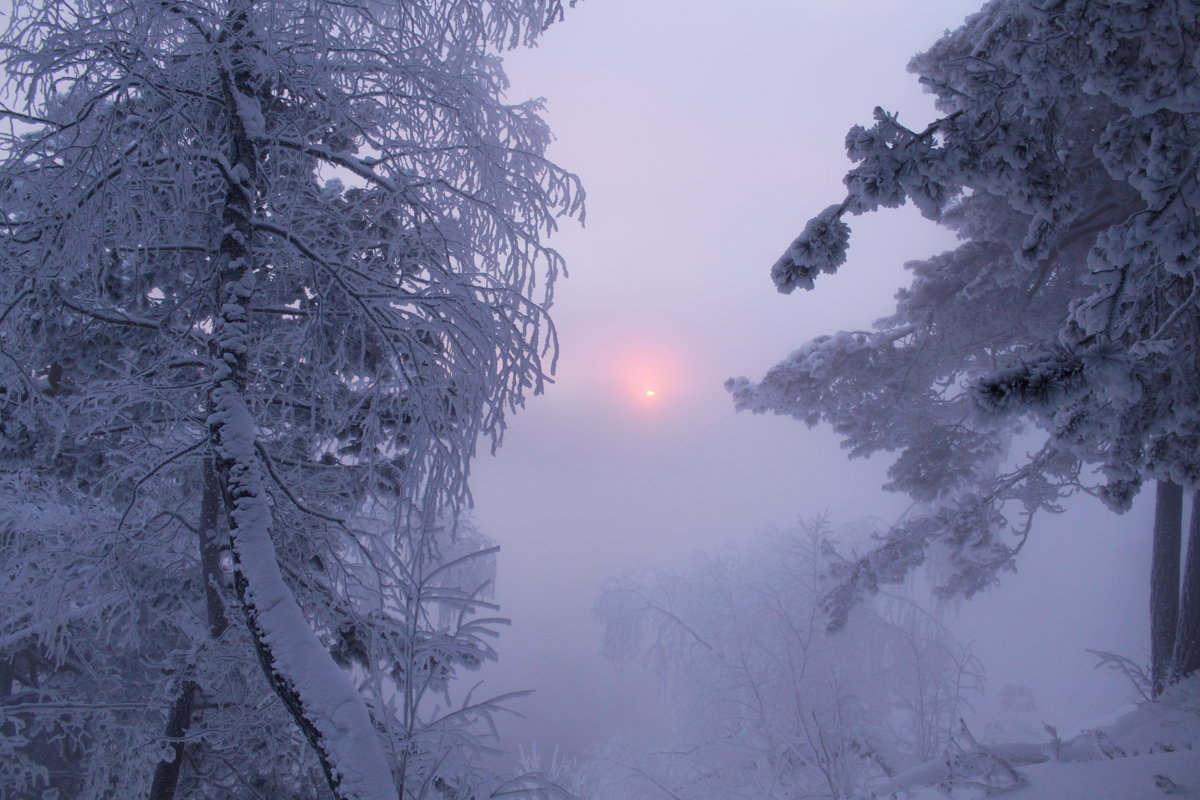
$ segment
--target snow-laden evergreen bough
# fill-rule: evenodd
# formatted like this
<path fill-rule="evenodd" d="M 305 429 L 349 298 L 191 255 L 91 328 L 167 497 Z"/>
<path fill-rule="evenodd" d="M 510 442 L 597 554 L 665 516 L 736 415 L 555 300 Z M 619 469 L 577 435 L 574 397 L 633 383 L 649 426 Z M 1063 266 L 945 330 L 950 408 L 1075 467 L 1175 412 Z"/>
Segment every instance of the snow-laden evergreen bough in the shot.
<path fill-rule="evenodd" d="M 434 706 L 455 669 L 491 656 L 479 587 L 450 581 L 471 558 L 449 520 L 467 498 L 466 476 L 479 437 L 498 443 L 505 416 L 541 387 L 555 336 L 545 311 L 561 259 L 542 242 L 558 217 L 582 212 L 579 182 L 543 158 L 549 136 L 534 104 L 508 104 L 498 51 L 531 42 L 563 13 L 559 0 L 348 3 L 241 0 L 15 3 L 0 48 L 6 73 L 0 195 L 5 224 L 0 240 L 0 477 L 6 508 L 42 508 L 35 517 L 11 511 L 0 524 L 6 579 L 35 593 L 5 608 L 0 633 L 0 730 L 23 790 L 57 789 L 66 796 L 253 796 L 257 793 L 365 798 L 485 796 L 499 785 L 480 769 L 470 723 L 494 705 Z M 104 704 L 86 693 L 106 678 L 122 701 Z M 95 618 L 139 618 L 115 634 Z M 153 571 L 181 576 L 169 591 Z M 264 702 L 267 685 L 281 703 Z"/>
<path fill-rule="evenodd" d="M 772 368 L 761 382 L 729 381 L 737 407 L 832 424 L 853 455 L 897 452 L 887 488 L 908 493 L 919 505 L 871 551 L 844 568 L 842 585 L 828 598 L 837 625 L 856 601 L 921 563 L 932 545 L 948 554 L 952 566 L 944 591 L 973 593 L 1011 566 L 1039 510 L 1057 511 L 1061 497 L 1083 488 L 1123 511 L 1146 480 L 1158 480 L 1169 512 L 1159 530 L 1174 528 L 1174 573 L 1155 580 L 1156 670 L 1159 682 L 1200 668 L 1200 547 L 1191 546 L 1179 619 L 1179 489 L 1200 484 L 1200 4 L 1178 1 L 994 0 L 909 65 L 936 99 L 943 117 L 911 129 L 878 107 L 872 127 L 854 126 L 845 143 L 855 167 L 846 175 L 847 197 L 812 220 L 771 271 L 778 290 L 811 289 L 818 276 L 844 264 L 851 233 L 844 217 L 913 202 L 925 216 L 956 231 L 964 243 L 955 250 L 907 266 L 914 282 L 898 293 L 895 313 L 868 330 L 818 337 Z M 1024 458 L 1008 449 L 1030 419 L 1046 434 Z M 1192 542 L 1200 542 L 1200 525 L 1193 523 Z"/>

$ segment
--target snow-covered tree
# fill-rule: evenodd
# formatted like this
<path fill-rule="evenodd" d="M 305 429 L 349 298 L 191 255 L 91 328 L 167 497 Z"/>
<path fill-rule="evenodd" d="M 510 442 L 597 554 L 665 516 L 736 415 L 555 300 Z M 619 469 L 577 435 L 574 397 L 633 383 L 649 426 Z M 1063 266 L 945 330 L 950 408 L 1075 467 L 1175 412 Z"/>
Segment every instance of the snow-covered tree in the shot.
<path fill-rule="evenodd" d="M 735 797 L 858 797 L 873 780 L 941 755 L 972 694 L 983 687 L 980 665 L 933 616 L 899 592 L 856 607 L 844 631 L 830 636 L 821 607 L 824 561 L 837 558 L 830 548 L 831 530 L 821 521 L 795 531 L 766 531 L 747 547 L 697 555 L 688 568 L 675 574 L 655 571 L 610 580 L 595 607 L 604 627 L 604 652 L 618 661 L 641 659 L 658 674 L 676 712 L 669 740 L 630 748 L 613 743 L 594 760 L 593 797 L 673 797 L 686 800 Z"/>
<path fill-rule="evenodd" d="M 843 217 L 913 202 L 925 216 L 956 231 L 964 243 L 954 250 L 908 266 L 914 282 L 898 293 L 896 311 L 867 331 L 842 332 L 810 341 L 754 384 L 742 378 L 728 383 L 738 407 L 832 424 L 853 455 L 896 452 L 887 488 L 908 493 L 919 505 L 874 549 L 846 569 L 830 600 L 836 623 L 854 602 L 908 573 L 935 545 L 954 566 L 944 591 L 973 593 L 1011 565 L 1039 510 L 1055 511 L 1062 496 L 1084 488 L 1123 511 L 1146 479 L 1159 481 L 1163 512 L 1152 611 L 1156 626 L 1155 672 L 1161 682 L 1200 667 L 1200 534 L 1194 524 L 1179 625 L 1171 615 L 1179 603 L 1181 487 L 1200 489 L 1200 283 L 1200 181 L 1199 6 L 1186 2 L 994 0 L 909 65 L 935 97 L 943 116 L 922 128 L 905 127 L 894 114 L 876 108 L 874 125 L 850 130 L 845 145 L 856 166 L 846 175 L 847 197 L 816 216 L 772 269 L 778 290 L 811 289 L 818 274 L 835 272 L 844 262 L 851 232 Z M 1029 456 L 1009 451 L 1016 435 L 1023 448 L 1040 436 Z"/>
<path fill-rule="evenodd" d="M 11 585 L 86 585 L 44 617 L 39 606 L 5 606 L 0 649 L 19 688 L 37 690 L 11 667 L 27 651 L 63 676 L 55 725 L 80 726 L 79 746 L 96 749 L 114 742 L 89 721 L 66 676 L 109 674 L 141 709 L 137 735 L 157 730 L 157 743 L 129 762 L 98 755 L 127 794 L 232 796 L 265 775 L 284 793 L 315 792 L 294 746 L 305 742 L 324 781 L 339 798 L 468 797 L 487 791 L 454 745 L 473 709 L 445 713 L 436 754 L 416 739 L 432 720 L 419 699 L 488 652 L 473 617 L 483 601 L 444 582 L 454 536 L 425 533 L 452 528 L 478 438 L 498 443 L 505 415 L 543 385 L 543 360 L 555 343 L 545 310 L 560 258 L 542 242 L 558 216 L 581 211 L 578 181 L 543 158 L 549 136 L 534 104 L 507 103 L 498 51 L 530 42 L 563 12 L 559 0 L 460 0 L 396 4 L 244 0 L 62 3 L 17 0 L 0 44 L 6 74 L 0 230 L 0 449 L 5 503 L 49 508 L 36 523 L 73 541 L 86 529 L 88 548 L 60 548 L 13 517 L 1 528 L 5 546 L 45 580 L 14 570 Z M 106 662 L 101 674 L 84 670 L 69 655 L 75 633 Z M 95 613 L 169 626 L 169 637 L 131 623 L 110 638 Z M 122 685 L 121 652 L 154 641 Z M 248 673 L 256 662 L 279 703 L 265 706 Z M 216 743 L 257 742 L 232 760 L 212 753 Z M 188 730 L 200 716 L 225 719 L 220 735 Z M 434 622 L 430 606 L 455 605 L 458 614 Z M 84 793 L 113 794 L 104 782 L 86 782 Z M 6 716 L 4 736 L 28 721 Z M 274 727 L 263 709 L 292 721 Z"/>

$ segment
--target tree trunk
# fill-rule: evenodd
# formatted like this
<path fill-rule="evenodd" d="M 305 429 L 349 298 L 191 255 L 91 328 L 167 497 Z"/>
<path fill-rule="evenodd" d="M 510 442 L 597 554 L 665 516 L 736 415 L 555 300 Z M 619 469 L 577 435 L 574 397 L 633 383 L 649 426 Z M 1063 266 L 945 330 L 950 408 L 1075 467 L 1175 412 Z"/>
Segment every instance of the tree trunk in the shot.
<path fill-rule="evenodd" d="M 220 500 L 219 485 L 213 459 L 205 459 L 203 467 L 203 486 L 199 524 L 199 546 L 210 636 L 215 640 L 219 639 L 228 627 L 228 620 L 220 593 L 221 576 L 219 563 L 220 557 L 217 539 L 220 520 Z M 183 739 L 191 725 L 199 686 L 190 679 L 185 681 L 171 711 L 164 736 L 170 744 L 174 755 L 170 760 L 162 761 L 157 765 L 149 794 L 150 800 L 172 800 L 176 791 L 183 759 L 184 744 Z"/>
<path fill-rule="evenodd" d="M 198 687 L 194 681 L 189 679 L 184 682 L 180 694 L 173 705 L 165 733 L 173 753 L 172 758 L 168 761 L 161 761 L 156 768 L 149 796 L 150 800 L 171 800 L 174 796 L 177 786 L 184 753 L 183 737 L 190 726 Z"/>
<path fill-rule="evenodd" d="M 220 639 L 228 627 L 228 619 L 220 591 L 222 580 L 220 565 L 219 529 L 220 521 L 220 486 L 215 461 L 210 458 L 205 461 L 200 523 L 200 552 L 205 591 L 207 618 L 211 637 L 215 640 Z"/>
<path fill-rule="evenodd" d="M 1180 558 L 1182 534 L 1182 486 L 1161 479 L 1157 484 L 1151 579 L 1150 611 L 1151 615 L 1151 671 L 1153 695 L 1157 696 L 1170 683 L 1172 672 L 1171 664 L 1175 649 L 1175 641 L 1179 617 Z"/>
<path fill-rule="evenodd" d="M 252 57 L 248 52 L 250 0 L 234 0 L 219 42 L 228 58 L 221 74 L 230 140 L 229 169 L 223 215 L 224 231 L 219 250 L 218 316 L 214 329 L 217 357 L 211 385 L 209 426 L 228 523 L 235 587 L 261 666 L 271 686 L 313 748 L 334 796 L 340 800 L 394 800 L 398 797 L 388 761 L 363 698 L 312 629 L 282 574 L 272 538 L 273 512 L 264 469 L 258 451 L 258 428 L 246 396 L 252 333 L 248 310 L 255 292 L 254 219 L 258 165 L 256 140 L 265 134 Z"/>
<path fill-rule="evenodd" d="M 1193 491 L 1187 550 L 1187 557 L 1184 571 L 1174 655 L 1174 679 L 1179 680 L 1200 670 L 1200 489 Z"/>

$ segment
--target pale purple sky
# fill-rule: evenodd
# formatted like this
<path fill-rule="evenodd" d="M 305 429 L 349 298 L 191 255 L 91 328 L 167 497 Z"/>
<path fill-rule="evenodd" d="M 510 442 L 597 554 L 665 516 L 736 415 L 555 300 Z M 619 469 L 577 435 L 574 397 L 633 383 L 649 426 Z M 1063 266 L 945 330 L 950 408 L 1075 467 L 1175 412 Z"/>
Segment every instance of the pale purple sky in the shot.
<path fill-rule="evenodd" d="M 749 538 L 759 528 L 829 511 L 837 522 L 896 517 L 907 503 L 879 490 L 887 464 L 883 459 L 848 461 L 832 433 L 785 419 L 735 414 L 721 383 L 738 374 L 754 378 L 815 334 L 865 327 L 891 309 L 893 291 L 907 281 L 902 263 L 952 246 L 954 240 L 908 209 L 851 221 L 856 233 L 847 266 L 812 293 L 781 297 L 770 284 L 768 268 L 812 215 L 843 197 L 844 132 L 881 104 L 920 127 L 934 111 L 905 67 L 909 58 L 980 5 L 962 0 L 724 0 L 584 0 L 532 50 L 506 57 L 514 99 L 545 95 L 557 140 L 551 157 L 584 178 L 589 200 L 586 229 L 570 225 L 553 240 L 568 258 L 571 277 L 559 284 L 553 313 L 563 341 L 557 383 L 514 419 L 498 456 L 481 455 L 474 469 L 475 520 L 501 546 L 498 599 L 514 623 L 499 639 L 502 664 L 483 673 L 491 692 L 534 687 L 538 694 L 518 706 L 529 718 L 503 726 L 510 748 L 536 737 L 542 747 L 581 748 L 655 712 L 653 690 L 635 676 L 615 674 L 601 659 L 591 605 L 604 578 L 633 566 L 679 567 L 691 551 Z M 1043 520 L 1021 559 L 1021 572 L 948 618 L 988 665 L 991 685 L 1033 684 L 1047 721 L 1066 728 L 1128 694 L 1118 679 L 1093 671 L 1085 647 L 1117 650 L 1142 660 L 1146 646 L 1145 588 L 1149 557 L 1146 508 L 1119 519 L 1082 500 L 1065 516 Z"/>

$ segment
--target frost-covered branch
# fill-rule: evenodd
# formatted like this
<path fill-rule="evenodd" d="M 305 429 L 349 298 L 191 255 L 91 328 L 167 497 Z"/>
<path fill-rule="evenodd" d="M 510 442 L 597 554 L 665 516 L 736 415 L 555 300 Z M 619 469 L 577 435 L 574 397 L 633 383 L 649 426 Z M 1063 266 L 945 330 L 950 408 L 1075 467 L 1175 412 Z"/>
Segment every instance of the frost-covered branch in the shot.
<path fill-rule="evenodd" d="M 1057 511 L 1064 495 L 1082 489 L 1123 510 L 1149 478 L 1193 486 L 1200 477 L 1195 443 L 1200 435 L 1196 271 L 1200 252 L 1197 102 L 1199 32 L 1177 4 L 1057 3 L 1050 12 L 1027 0 L 995 0 L 914 59 L 909 67 L 934 94 L 941 116 L 923 130 L 901 125 L 896 115 L 876 107 L 873 124 L 852 127 L 844 144 L 854 165 L 846 175 L 847 197 L 816 215 L 770 271 L 778 290 L 812 289 L 816 275 L 836 272 L 846 260 L 850 232 L 843 217 L 913 202 L 925 216 L 955 231 L 962 242 L 956 249 L 907 265 L 913 280 L 897 294 L 896 310 L 869 332 L 840 332 L 808 342 L 755 383 L 740 378 L 726 383 L 738 408 L 789 415 L 810 425 L 828 423 L 855 457 L 881 451 L 896 454 L 885 489 L 904 492 L 921 505 L 914 517 L 892 526 L 877 548 L 848 565 L 829 605 L 837 620 L 849 607 L 923 563 L 928 546 L 946 546 L 956 574 L 945 587 L 968 594 L 993 580 L 1024 545 L 1035 510 Z M 1009 442 L 1040 429 L 1052 456 L 1010 454 Z"/>

